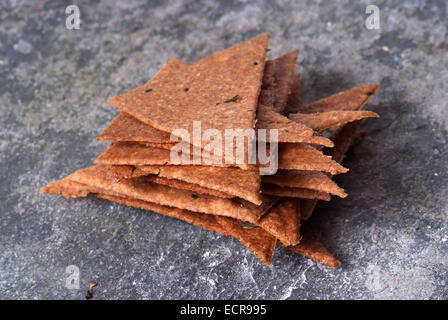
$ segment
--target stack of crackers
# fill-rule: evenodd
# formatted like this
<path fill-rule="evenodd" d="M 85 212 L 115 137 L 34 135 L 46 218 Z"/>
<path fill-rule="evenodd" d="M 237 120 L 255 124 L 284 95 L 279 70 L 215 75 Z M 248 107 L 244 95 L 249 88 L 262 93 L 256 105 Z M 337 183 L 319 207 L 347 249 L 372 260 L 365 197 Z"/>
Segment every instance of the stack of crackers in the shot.
<path fill-rule="evenodd" d="M 112 141 L 108 148 L 94 160 L 95 166 L 77 171 L 63 179 L 49 184 L 41 189 L 42 193 L 60 194 L 68 198 L 92 195 L 122 204 L 174 217 L 215 232 L 238 239 L 262 262 L 269 266 L 277 245 L 288 249 L 334 268 L 340 262 L 316 239 L 303 222 L 309 218 L 318 200 L 329 201 L 332 194 L 343 198 L 348 195 L 332 180 L 332 176 L 349 171 L 340 164 L 349 147 L 364 134 L 358 129 L 363 118 L 379 116 L 375 112 L 361 110 L 379 86 L 370 84 L 336 94 L 312 103 L 300 103 L 300 75 L 295 73 L 299 50 L 295 50 L 273 60 L 265 60 L 268 50 L 269 34 L 264 34 L 187 65 L 176 59 L 169 60 L 154 77 L 142 86 L 111 99 L 107 102 L 122 111 L 96 140 Z M 247 152 L 242 161 L 236 157 L 236 153 L 215 143 L 211 149 L 210 139 L 205 142 L 194 133 L 199 123 L 201 132 L 223 133 L 229 129 L 253 130 L 257 132 L 276 129 L 277 136 L 255 134 L 255 141 L 265 142 L 271 154 L 275 148 L 277 170 L 264 176 L 262 168 L 268 165 L 250 161 Z M 185 160 L 180 162 L 173 157 L 173 150 Z"/>

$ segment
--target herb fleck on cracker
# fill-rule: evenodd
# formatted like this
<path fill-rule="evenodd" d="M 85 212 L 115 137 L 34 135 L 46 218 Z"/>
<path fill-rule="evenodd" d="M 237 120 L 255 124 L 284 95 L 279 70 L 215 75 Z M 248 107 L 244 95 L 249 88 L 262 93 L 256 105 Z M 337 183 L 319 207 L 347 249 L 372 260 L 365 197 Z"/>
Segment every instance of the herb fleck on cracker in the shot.
<path fill-rule="evenodd" d="M 248 222 L 244 222 L 240 224 L 240 228 L 241 227 L 245 229 L 249 229 L 258 228 L 258 226 L 252 223 Z"/>
<path fill-rule="evenodd" d="M 237 102 L 241 100 L 241 97 L 239 95 L 235 95 L 235 96 L 229 99 L 223 101 L 223 103 L 226 103 Z"/>

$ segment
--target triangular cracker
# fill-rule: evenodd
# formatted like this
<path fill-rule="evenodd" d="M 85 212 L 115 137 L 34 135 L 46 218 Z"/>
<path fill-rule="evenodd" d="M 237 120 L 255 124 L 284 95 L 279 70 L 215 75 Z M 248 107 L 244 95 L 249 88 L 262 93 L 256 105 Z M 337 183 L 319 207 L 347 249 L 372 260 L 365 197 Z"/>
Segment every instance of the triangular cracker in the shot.
<path fill-rule="evenodd" d="M 171 133 L 174 129 L 186 129 L 192 137 L 193 129 L 193 121 L 201 120 L 202 130 L 215 129 L 223 133 L 225 129 L 248 129 L 254 127 L 255 113 L 260 91 L 269 37 L 268 33 L 257 37 L 222 51 L 190 65 L 185 71 L 174 70 L 168 67 L 160 72 L 160 77 L 154 78 L 141 87 L 108 100 L 110 104 L 130 114 L 141 121 L 159 130 Z"/>
<path fill-rule="evenodd" d="M 95 164 L 116 165 L 180 165 L 171 159 L 170 153 L 170 149 L 151 147 L 136 143 L 130 142 L 114 142 L 109 145 L 104 152 L 99 155 L 94 161 Z M 250 169 L 255 170 L 259 169 L 255 165 L 241 164 L 227 164 L 222 161 L 222 163 L 217 163 L 213 162 L 212 165 L 218 167 L 226 167 L 239 166 L 243 169 Z M 190 164 L 194 165 L 191 153 L 189 158 L 191 162 Z M 200 165 L 209 165 L 203 160 Z"/>
<path fill-rule="evenodd" d="M 302 230 L 302 238 L 299 244 L 292 246 L 287 246 L 286 248 L 296 253 L 304 256 L 310 258 L 315 261 L 326 265 L 332 268 L 336 268 L 340 265 L 340 261 L 334 258 L 334 257 L 323 244 L 316 239 L 311 232 L 306 229 Z"/>
<path fill-rule="evenodd" d="M 263 79 L 262 88 L 259 99 L 259 103 L 273 108 L 277 112 L 282 113 L 285 108 L 288 97 L 289 96 L 294 79 L 294 71 L 297 66 L 297 58 L 300 50 L 296 49 L 276 59 L 272 60 L 266 62 Z"/>
<path fill-rule="evenodd" d="M 337 195 L 344 199 L 347 195 L 342 188 L 341 188 L 325 173 L 318 171 L 285 170 L 280 170 L 274 175 L 262 176 L 262 182 L 276 185 L 281 187 L 298 188 L 302 188 L 325 192 Z"/>
<path fill-rule="evenodd" d="M 273 235 L 283 243 L 287 245 L 294 245 L 300 242 L 299 228 L 300 226 L 300 214 L 297 199 L 285 198 L 281 198 L 274 205 L 260 220 L 258 224 L 259 226 L 268 232 Z"/>
<path fill-rule="evenodd" d="M 194 192 L 192 193 L 198 194 L 209 195 L 221 198 L 225 198 L 229 199 L 234 198 L 234 196 L 226 193 L 211 189 L 199 186 L 200 185 L 190 183 L 183 181 L 175 179 L 170 179 L 158 176 L 159 175 L 149 175 L 144 178 L 149 181 L 157 184 L 161 184 L 178 189 Z"/>
<path fill-rule="evenodd" d="M 370 117 L 380 117 L 377 113 L 370 111 L 326 111 L 328 112 L 310 113 L 308 114 L 304 113 L 300 113 L 290 114 L 288 117 L 292 120 L 305 125 L 319 132 L 331 127 L 338 125 L 341 125 L 357 120 Z"/>
<path fill-rule="evenodd" d="M 275 185 L 269 184 L 263 184 L 261 188 L 262 194 L 274 196 L 284 197 L 288 197 L 306 199 L 317 199 L 326 201 L 330 201 L 331 197 L 328 193 L 309 189 L 301 188 L 296 188 L 280 187 Z"/>
<path fill-rule="evenodd" d="M 154 148 L 135 143 L 119 142 L 111 144 L 107 149 L 94 160 L 94 164 L 113 165 L 133 165 L 137 166 L 146 165 L 179 165 L 179 163 L 172 161 L 169 150 L 158 148 Z M 288 143 L 279 145 L 278 164 L 278 169 L 301 170 L 312 170 L 329 172 L 333 174 L 337 174 L 349 171 L 337 163 L 317 149 L 305 144 L 292 144 Z M 246 170 L 258 170 L 258 165 L 248 165 L 241 164 L 240 167 Z M 215 167 L 230 167 L 234 165 L 222 163 L 212 163 L 211 165 Z M 211 166 L 203 161 L 201 166 Z"/>
<path fill-rule="evenodd" d="M 142 166 L 138 169 L 142 171 L 148 170 L 151 173 L 156 172 L 161 177 L 180 180 L 206 188 L 216 190 L 251 202 L 255 204 L 261 204 L 261 200 L 259 195 L 260 191 L 260 177 L 258 171 L 242 170 L 235 168 L 208 167 L 206 166 Z"/>
<path fill-rule="evenodd" d="M 333 142 L 330 140 L 320 136 L 313 136 L 314 131 L 305 125 L 291 120 L 275 111 L 271 108 L 260 104 L 257 110 L 257 118 L 256 129 L 278 129 L 278 142 L 283 143 L 306 143 L 322 145 L 329 147 L 333 147 Z M 267 132 L 265 141 L 270 141 L 270 137 Z M 257 140 L 263 140 L 259 136 Z"/>
<path fill-rule="evenodd" d="M 315 148 L 305 144 L 283 144 L 279 146 L 278 169 L 301 170 L 323 171 L 333 174 L 345 173 L 349 170 L 343 167 L 328 156 L 323 155 L 323 153 Z"/>
<path fill-rule="evenodd" d="M 168 147 L 174 143 L 170 138 L 170 134 L 156 129 L 136 119 L 125 112 L 121 112 L 102 133 L 97 139 L 103 141 L 128 141 L 157 144 L 164 145 Z M 291 120 L 275 111 L 271 108 L 260 104 L 257 109 L 257 118 L 256 129 L 278 129 L 278 142 L 297 142 L 310 143 L 332 147 L 333 143 L 330 140 L 320 136 L 313 136 L 313 130 L 305 125 Z M 267 140 L 269 142 L 269 135 L 266 136 Z"/>
<path fill-rule="evenodd" d="M 301 104 L 299 110 L 296 112 L 306 113 L 310 113 L 323 112 L 337 110 L 343 111 L 344 110 L 350 111 L 351 110 L 358 110 L 362 108 L 369 100 L 372 95 L 378 90 L 379 86 L 376 84 L 369 84 L 358 87 L 342 92 L 341 92 L 308 104 Z"/>

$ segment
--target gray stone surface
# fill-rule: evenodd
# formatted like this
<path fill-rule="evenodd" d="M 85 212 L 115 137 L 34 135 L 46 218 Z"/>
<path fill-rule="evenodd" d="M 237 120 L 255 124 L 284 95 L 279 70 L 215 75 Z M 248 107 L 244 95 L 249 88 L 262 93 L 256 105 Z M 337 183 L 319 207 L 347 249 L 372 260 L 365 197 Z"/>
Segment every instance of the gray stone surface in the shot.
<path fill-rule="evenodd" d="M 448 261 L 448 144 L 447 1 L 260 1 L 94 1 L 73 1 L 81 6 L 81 30 L 67 30 L 65 26 L 65 8 L 72 1 L 30 1 L 4 0 L 0 5 L 0 299 L 83 299 L 90 281 L 98 282 L 94 299 L 200 298 L 209 299 L 238 298 L 261 299 L 381 299 L 448 299 Z M 223 237 L 176 220 L 92 198 L 69 200 L 59 197 L 39 194 L 39 187 L 88 165 L 107 145 L 93 140 L 118 112 L 104 102 L 107 98 L 144 83 L 172 56 L 190 62 L 263 32 L 271 32 L 271 58 L 297 47 L 302 49 L 299 61 L 303 79 L 303 100 L 309 101 L 368 82 L 379 82 L 382 88 L 367 107 L 381 114 L 381 119 L 368 121 L 365 127 L 370 134 L 348 154 L 345 164 L 352 171 L 336 179 L 349 193 L 349 198 L 320 205 L 310 222 L 322 240 L 342 263 L 340 268 L 333 270 L 281 249 L 276 250 L 271 268 L 264 266 L 235 240 Z M 381 11 L 381 30 L 367 30 L 364 25 L 366 4 L 376 3 Z M 78 291 L 65 288 L 67 265 L 77 265 L 81 271 L 81 286 Z"/>

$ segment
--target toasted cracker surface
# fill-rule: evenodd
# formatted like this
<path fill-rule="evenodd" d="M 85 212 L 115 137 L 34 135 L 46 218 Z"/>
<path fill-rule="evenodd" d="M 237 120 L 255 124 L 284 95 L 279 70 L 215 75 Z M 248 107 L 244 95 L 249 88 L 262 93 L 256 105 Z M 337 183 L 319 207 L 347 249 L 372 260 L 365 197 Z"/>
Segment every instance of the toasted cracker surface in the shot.
<path fill-rule="evenodd" d="M 100 141 L 133 141 L 137 142 L 160 143 L 171 143 L 169 133 L 158 130 L 138 120 L 125 112 L 121 112 L 109 125 L 96 139 Z"/>
<path fill-rule="evenodd" d="M 259 105 L 257 112 L 257 118 L 256 129 L 268 129 L 265 139 L 259 136 L 258 135 L 258 140 L 265 141 L 270 141 L 269 129 L 278 129 L 278 142 L 283 143 L 309 143 L 327 146 L 328 147 L 332 147 L 333 145 L 332 141 L 320 136 L 313 136 L 314 130 L 299 122 L 293 121 L 284 116 L 267 106 L 263 105 Z"/>
<path fill-rule="evenodd" d="M 57 194 L 61 195 L 68 199 L 70 198 L 85 197 L 90 193 L 89 189 L 85 185 L 66 179 L 55 181 L 48 184 L 40 189 L 40 193 Z"/>
<path fill-rule="evenodd" d="M 138 169 L 142 171 L 147 170 L 152 173 L 156 171 L 159 176 L 164 178 L 180 180 L 206 188 L 222 192 L 251 202 L 255 204 L 261 204 L 260 193 L 260 177 L 258 171 L 241 170 L 237 168 L 228 168 L 201 166 L 142 166 Z"/>
<path fill-rule="evenodd" d="M 166 132 L 158 130 L 151 126 L 147 125 L 139 120 L 124 112 L 121 112 L 98 137 L 97 140 L 104 141 L 139 141 L 159 143 L 166 143 L 170 142 L 170 134 Z M 185 70 L 188 66 L 176 58 L 173 58 L 168 61 L 154 77 L 153 79 L 157 79 L 163 75 L 165 70 Z"/>
<path fill-rule="evenodd" d="M 281 241 L 283 243 L 289 245 L 296 245 L 300 240 L 299 230 L 300 226 L 300 213 L 298 212 L 299 208 L 297 199 L 285 198 L 281 198 L 274 205 L 259 221 L 258 225 Z"/>
<path fill-rule="evenodd" d="M 170 179 L 158 176 L 159 175 L 150 175 L 145 177 L 148 181 L 172 187 L 178 189 L 190 191 L 197 194 L 209 195 L 221 198 L 225 198 L 229 199 L 234 197 L 234 196 L 226 193 L 211 189 L 199 186 L 200 185 L 190 183 L 183 181 L 175 179 Z"/>
<path fill-rule="evenodd" d="M 107 147 L 105 151 L 98 156 L 94 161 L 95 164 L 114 165 L 133 165 L 137 166 L 146 165 L 179 165 L 185 163 L 179 163 L 173 160 L 170 155 L 170 151 L 171 147 L 167 147 L 157 148 L 133 142 L 113 142 Z M 198 165 L 206 166 L 225 167 L 238 167 L 244 170 L 257 170 L 258 166 L 245 163 L 236 163 L 236 161 L 230 163 L 224 163 L 226 161 L 216 162 L 209 158 L 207 163 L 203 156 L 201 161 Z M 187 156 L 190 162 L 184 165 L 195 165 L 192 154 L 185 152 L 184 155 Z"/>

